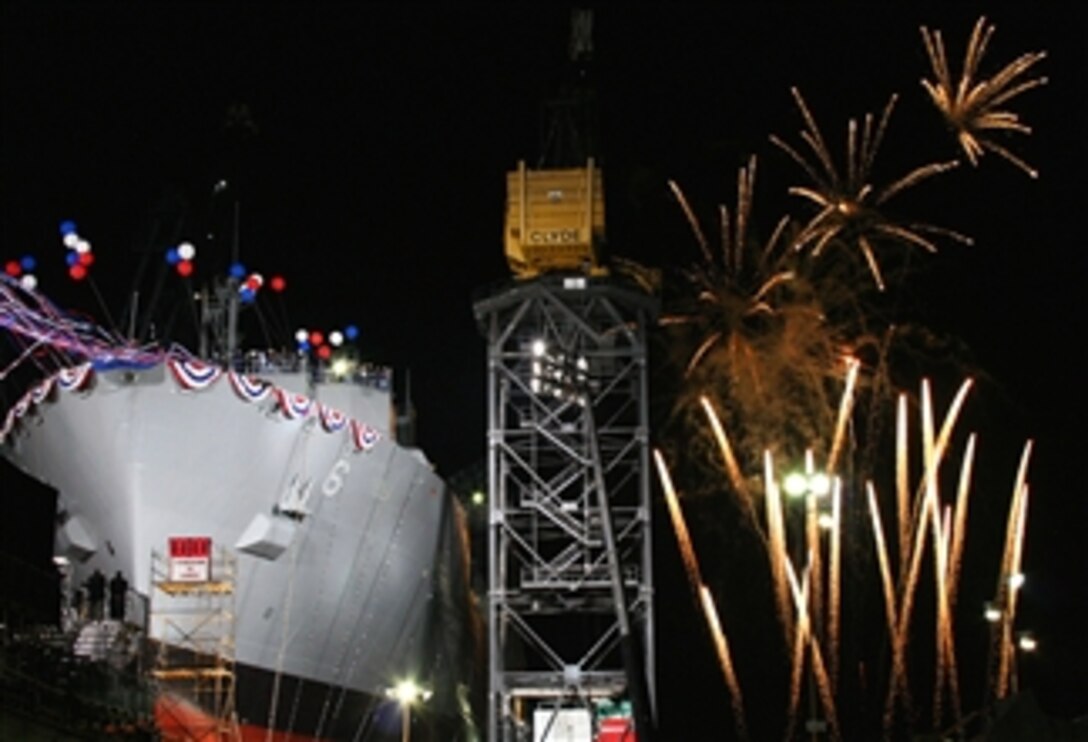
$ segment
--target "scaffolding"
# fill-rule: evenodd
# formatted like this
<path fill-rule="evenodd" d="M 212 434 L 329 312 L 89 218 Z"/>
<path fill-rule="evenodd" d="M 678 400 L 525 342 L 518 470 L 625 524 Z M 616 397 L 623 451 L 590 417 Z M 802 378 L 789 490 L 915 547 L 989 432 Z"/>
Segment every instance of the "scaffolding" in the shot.
<path fill-rule="evenodd" d="M 592 714 L 596 704 L 623 698 L 632 702 L 641 738 L 649 738 L 654 698 L 654 642 L 646 329 L 656 314 L 656 302 L 644 292 L 617 278 L 553 274 L 517 283 L 475 304 L 475 314 L 488 343 L 489 659 L 488 739 L 494 742 L 523 739 L 529 721 L 550 710 L 554 721 L 574 708 Z"/>
<path fill-rule="evenodd" d="M 171 569 L 171 557 L 157 551 L 151 551 L 150 634 L 156 646 L 154 666 L 151 673 L 159 688 L 160 728 L 166 715 L 163 739 L 226 740 L 239 739 L 235 708 L 235 644 L 234 640 L 236 557 L 230 550 L 217 546 L 212 554 L 205 579 L 182 578 Z"/>

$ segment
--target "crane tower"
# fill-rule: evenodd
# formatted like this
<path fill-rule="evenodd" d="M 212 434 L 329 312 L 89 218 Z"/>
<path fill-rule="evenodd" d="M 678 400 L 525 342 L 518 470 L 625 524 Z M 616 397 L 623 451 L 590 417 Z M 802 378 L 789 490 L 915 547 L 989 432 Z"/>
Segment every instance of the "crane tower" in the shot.
<path fill-rule="evenodd" d="M 619 721 L 635 728 L 640 742 L 651 739 L 654 695 L 654 639 L 647 359 L 647 330 L 657 313 L 657 300 L 637 283 L 612 269 L 604 253 L 604 177 L 590 151 L 581 164 L 545 162 L 531 170 L 522 162 L 507 177 L 505 249 L 513 280 L 473 306 L 487 346 L 489 741 L 583 738 Z M 570 56 L 582 72 L 589 49 L 590 15 L 575 13 Z M 549 109 L 570 121 L 569 108 L 552 105 Z M 547 126 L 544 133 L 554 138 L 558 126 Z M 579 92 L 574 102 L 592 99 Z"/>

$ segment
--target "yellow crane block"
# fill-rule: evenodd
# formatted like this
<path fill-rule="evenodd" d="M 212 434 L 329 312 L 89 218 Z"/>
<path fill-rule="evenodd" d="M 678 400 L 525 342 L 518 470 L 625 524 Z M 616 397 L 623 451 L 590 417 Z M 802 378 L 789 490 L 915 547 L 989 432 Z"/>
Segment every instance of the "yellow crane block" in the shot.
<path fill-rule="evenodd" d="M 529 170 L 521 160 L 517 170 L 508 173 L 505 227 L 505 250 L 509 266 L 517 278 L 533 278 L 543 273 L 579 271 L 592 275 L 603 275 L 607 273 L 601 253 L 605 234 L 605 216 L 602 175 L 591 157 L 584 168 Z"/>

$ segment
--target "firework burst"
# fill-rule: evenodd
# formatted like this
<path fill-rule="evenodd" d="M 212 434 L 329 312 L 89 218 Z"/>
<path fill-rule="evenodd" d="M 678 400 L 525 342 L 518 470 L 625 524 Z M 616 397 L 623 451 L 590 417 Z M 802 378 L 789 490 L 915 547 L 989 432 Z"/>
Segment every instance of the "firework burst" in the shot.
<path fill-rule="evenodd" d="M 929 178 L 957 167 L 958 161 L 934 162 L 916 168 L 886 186 L 878 188 L 871 183 L 872 169 L 898 96 L 891 96 L 878 121 L 870 114 L 866 114 L 860 128 L 856 119 L 850 119 L 847 128 L 846 161 L 844 169 L 838 168 L 811 112 L 798 88 L 790 88 L 806 126 L 800 136 L 815 157 L 815 162 L 808 160 L 796 148 L 772 134 L 770 140 L 799 165 L 811 181 L 811 185 L 790 187 L 789 192 L 816 205 L 817 212 L 801 229 L 791 242 L 794 250 L 808 250 L 816 258 L 829 246 L 837 243 L 854 247 L 861 253 L 871 276 L 879 290 L 885 290 L 885 281 L 877 256 L 877 244 L 892 242 L 921 248 L 929 252 L 938 251 L 933 238 L 940 235 L 969 244 L 971 239 L 956 232 L 929 224 L 894 221 L 882 210 L 893 197 Z"/>
<path fill-rule="evenodd" d="M 751 229 L 757 159 L 752 158 L 738 171 L 736 208 L 719 207 L 720 250 L 713 247 L 678 184 L 669 184 L 694 234 L 702 260 L 682 272 L 682 294 L 660 321 L 677 350 L 685 385 L 717 402 L 735 436 L 727 463 L 734 486 L 738 486 L 738 470 L 761 462 L 763 450 L 774 442 L 791 441 L 798 454 L 834 422 L 834 388 L 840 378 L 838 371 L 860 348 L 877 347 L 854 309 L 857 297 L 850 278 L 834 270 L 814 280 L 804 255 L 788 249 L 790 233 L 798 228 L 788 217 L 780 218 L 765 243 L 754 238 Z M 696 399 L 682 394 L 677 407 L 682 410 Z"/>
<path fill-rule="evenodd" d="M 1046 84 L 1046 77 L 1024 78 L 1029 69 L 1046 56 L 1045 51 L 1022 54 L 990 78 L 978 79 L 978 68 L 995 29 L 994 25 L 988 25 L 985 17 L 979 17 L 968 42 L 961 77 L 954 82 L 948 65 L 944 42 L 940 31 L 921 26 L 921 31 L 934 80 L 923 79 L 921 83 L 955 135 L 958 143 L 971 164 L 975 166 L 986 150 L 994 152 L 1034 178 L 1038 176 L 1037 171 L 1007 149 L 985 135 L 989 132 L 1031 134 L 1031 128 L 1022 122 L 1016 113 L 1000 108 L 1022 93 Z"/>
<path fill-rule="evenodd" d="M 975 434 L 968 435 L 960 452 L 955 431 L 973 384 L 970 378 L 962 383 L 940 419 L 935 413 L 929 382 L 923 379 L 918 397 L 917 462 L 910 466 L 906 394 L 894 406 L 896 413 L 895 497 L 883 506 L 871 479 L 864 483 L 865 498 L 856 506 L 843 497 L 843 488 L 852 486 L 835 476 L 829 499 L 811 492 L 787 514 L 780 495 L 775 455 L 766 451 L 762 462 L 765 515 L 746 514 L 758 529 L 774 588 L 774 609 L 784 630 L 782 640 L 787 657 L 786 738 L 790 738 L 801 713 L 800 700 L 806 691 L 817 705 L 832 737 L 843 737 L 839 715 L 841 685 L 843 586 L 858 587 L 871 562 L 850 564 L 844 542 L 854 537 L 845 529 L 848 508 L 862 507 L 871 521 L 887 644 L 891 651 L 882 722 L 885 736 L 893 735 L 897 722 L 916 718 L 908 664 L 917 650 L 911 640 L 921 622 L 931 620 L 935 629 L 932 722 L 935 729 L 951 719 L 957 726 L 964 724 L 955 625 L 955 615 L 976 446 Z M 1031 447 L 1030 441 L 1021 459 L 1009 509 L 1006 542 L 999 569 L 998 602 L 1002 610 L 1001 624 L 994 635 L 989 678 L 991 698 L 1004 698 L 1015 684 L 1014 630 L 1027 510 L 1027 464 Z M 692 537 L 682 520 L 671 476 L 660 452 L 654 453 L 687 573 L 709 624 L 738 720 L 743 720 L 740 679 L 745 669 L 734 664 L 724 631 L 702 582 Z M 897 566 L 887 544 L 881 512 L 886 509 L 907 521 L 888 530 L 902 540 Z M 716 433 L 723 458 L 731 458 L 727 431 L 712 405 L 704 400 L 703 409 Z M 826 530 L 813 530 L 815 511 L 829 507 Z M 849 369 L 843 381 L 843 409 L 852 393 Z M 790 532 L 784 521 L 801 517 L 805 528 Z M 944 480 L 955 480 L 953 497 L 942 496 Z M 933 581 L 923 580 L 923 564 L 932 564 Z M 806 664 L 812 681 L 807 691 L 803 687 Z M 931 616 L 918 615 L 922 605 L 931 606 Z M 745 482 L 749 478 L 732 474 L 732 478 Z M 813 468 L 810 456 L 805 470 Z"/>

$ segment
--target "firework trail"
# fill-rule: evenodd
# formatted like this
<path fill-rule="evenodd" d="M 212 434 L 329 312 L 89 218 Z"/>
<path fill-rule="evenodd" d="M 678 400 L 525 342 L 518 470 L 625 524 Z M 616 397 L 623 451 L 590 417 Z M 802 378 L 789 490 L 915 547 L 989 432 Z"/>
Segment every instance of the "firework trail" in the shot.
<path fill-rule="evenodd" d="M 697 219 L 679 185 L 674 181 L 670 179 L 668 185 L 676 198 L 696 238 L 707 264 L 713 264 L 713 258 L 710 251 L 708 242 Z"/>
<path fill-rule="evenodd" d="M 794 636 L 792 646 L 788 712 L 787 717 L 788 721 L 784 740 L 790 740 L 793 736 L 793 730 L 800 701 L 801 687 L 805 656 L 804 652 L 810 631 L 809 615 L 807 609 L 811 569 L 811 563 L 806 566 L 799 586 L 793 564 L 786 558 L 785 563 L 791 592 L 793 596 L 794 609 L 797 614 L 797 619 L 794 623 Z"/>
<path fill-rule="evenodd" d="M 1012 629 L 1015 622 L 1024 530 L 1026 526 L 1028 491 L 1026 476 L 1033 443 L 1029 440 L 1022 454 L 1009 510 L 1004 551 L 997 592 L 998 600 L 1002 613 L 999 636 L 998 663 L 995 691 L 995 699 L 1003 699 L 1009 691 L 1011 666 L 1013 662 L 1014 647 L 1012 640 Z"/>
<path fill-rule="evenodd" d="M 841 399 L 834 433 L 832 439 L 832 444 L 827 465 L 827 475 L 834 476 L 842 450 L 846 429 L 854 403 L 854 391 L 860 366 L 860 362 L 856 358 L 850 357 L 846 359 L 847 371 L 844 391 Z"/>
<path fill-rule="evenodd" d="M 799 586 L 792 564 L 788 563 L 788 575 L 797 615 L 791 671 L 789 724 L 784 739 L 789 740 L 792 736 L 800 698 L 800 689 L 804 664 L 805 649 L 808 648 L 815 688 L 825 715 L 832 739 L 840 739 L 840 734 L 833 691 L 817 636 L 812 631 L 809 603 L 812 568 L 811 552 Z"/>
<path fill-rule="evenodd" d="M 743 701 L 741 690 L 735 671 L 726 637 L 722 629 L 715 605 L 709 590 L 704 584 L 699 587 L 699 593 L 703 610 L 709 624 L 720 664 L 727 686 L 730 691 L 736 729 L 741 740 L 748 740 Z"/>
<path fill-rule="evenodd" d="M 895 631 L 891 637 L 893 658 L 893 675 L 885 702 L 885 727 L 889 730 L 893 719 L 896 700 L 901 694 L 907 706 L 908 682 L 906 671 L 906 649 L 927 531 L 932 530 L 935 554 L 940 551 L 941 532 L 939 508 L 938 469 L 948 446 L 953 428 L 972 384 L 969 378 L 961 386 L 953 400 L 938 432 L 936 432 L 929 381 L 924 379 L 921 385 L 921 403 L 923 466 L 921 489 L 916 500 L 916 513 L 907 526 L 914 529 L 914 541 L 905 554 L 909 562 L 904 573 L 901 563 L 901 593 Z M 898 432 L 897 479 L 900 512 L 904 507 L 903 492 L 906 480 L 905 429 L 905 403 L 900 396 Z M 944 605 L 940 612 L 947 607 L 947 592 L 943 589 L 945 573 L 942 569 L 938 574 L 938 601 Z M 938 664 L 942 673 L 946 665 L 942 662 L 943 652 L 938 652 Z M 903 534 L 903 523 L 899 526 Z"/>
<path fill-rule="evenodd" d="M 698 563 L 687 526 L 666 464 L 660 451 L 655 448 L 654 453 L 654 459 L 663 488 L 674 531 L 677 537 L 685 570 L 687 574 L 693 590 L 697 593 L 703 583 Z"/>
<path fill-rule="evenodd" d="M 686 523 L 666 464 L 660 451 L 655 449 L 654 459 L 664 491 L 674 530 L 680 545 L 682 558 L 692 589 L 698 598 L 713 639 L 720 667 L 731 696 L 736 729 L 740 739 L 748 740 L 742 693 L 731 656 L 727 639 L 711 594 L 702 580 L 700 570 Z"/>
<path fill-rule="evenodd" d="M 759 526 L 759 521 L 744 477 L 719 417 L 707 396 L 703 395 L 699 399 L 709 421 L 716 440 L 723 457 L 724 464 L 731 483 L 746 517 L 757 533 L 761 533 Z"/>
<path fill-rule="evenodd" d="M 896 424 L 896 511 L 898 527 L 898 542 L 900 582 L 905 578 L 907 565 L 909 561 L 909 542 L 911 529 L 907 430 L 907 399 L 905 394 L 900 394 L 898 398 Z"/>
<path fill-rule="evenodd" d="M 1016 113 L 998 108 L 1021 94 L 1047 83 L 1046 77 L 1020 80 L 1030 68 L 1046 56 L 1045 51 L 1023 54 L 1007 65 L 991 78 L 976 80 L 978 68 L 995 27 L 986 23 L 985 17 L 979 17 L 968 42 L 961 77 L 954 84 L 948 65 L 943 39 L 940 30 L 931 31 L 923 25 L 920 30 L 935 81 L 923 79 L 921 84 L 956 136 L 958 143 L 972 165 L 976 166 L 986 150 L 994 152 L 1033 178 L 1039 177 L 1037 171 L 1007 149 L 983 135 L 987 130 L 1031 134 L 1031 128 L 1021 122 Z"/>
<path fill-rule="evenodd" d="M 892 580 L 886 543 L 875 489 L 871 481 L 866 483 L 868 501 L 884 596 L 886 618 L 889 637 L 894 637 L 896 629 L 896 602 L 893 579 Z M 901 668 L 893 668 L 893 674 L 898 674 Z"/>
<path fill-rule="evenodd" d="M 934 533 L 933 546 L 937 609 L 935 654 L 936 658 L 933 703 L 933 722 L 935 727 L 939 727 L 943 718 L 943 702 L 945 682 L 948 678 L 950 689 L 957 685 L 949 675 L 954 675 L 955 658 L 951 648 L 952 623 L 948 600 L 947 585 L 947 564 L 950 541 L 951 513 L 946 507 L 943 518 L 939 516 L 935 507 L 930 510 L 931 516 L 931 527 Z"/>
<path fill-rule="evenodd" d="M 957 493 L 955 514 L 953 523 L 952 538 L 948 567 L 948 591 L 950 607 L 954 609 L 956 604 L 965 538 L 970 486 L 975 450 L 976 435 L 972 434 L 968 437 L 962 462 L 960 478 Z"/>
<path fill-rule="evenodd" d="M 773 462 L 770 452 L 766 450 L 764 458 L 765 501 L 768 535 L 768 556 L 770 560 L 776 600 L 776 606 L 780 621 L 788 641 L 791 623 L 791 617 L 788 576 L 789 559 L 785 534 L 785 527 L 780 489 L 775 478 Z"/>
<path fill-rule="evenodd" d="M 817 636 L 825 629 L 823 620 L 824 608 L 823 567 L 821 536 L 818 517 L 817 496 L 810 491 L 805 497 L 805 541 L 811 564 L 810 593 L 810 618 L 812 625 L 812 633 Z M 811 476 L 813 470 L 810 465 L 805 471 Z"/>
<path fill-rule="evenodd" d="M 831 511 L 828 604 L 828 644 L 831 666 L 830 677 L 832 692 L 838 687 L 840 650 L 841 607 L 841 481 L 837 476 L 833 481 Z"/>

